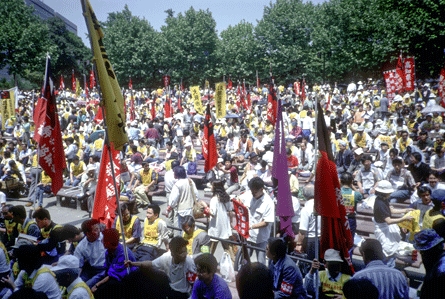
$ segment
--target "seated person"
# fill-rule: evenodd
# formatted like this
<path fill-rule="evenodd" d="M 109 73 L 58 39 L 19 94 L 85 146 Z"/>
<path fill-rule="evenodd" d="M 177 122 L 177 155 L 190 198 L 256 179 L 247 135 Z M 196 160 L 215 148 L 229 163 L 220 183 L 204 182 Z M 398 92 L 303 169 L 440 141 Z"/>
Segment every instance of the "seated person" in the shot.
<path fill-rule="evenodd" d="M 267 267 L 259 262 L 253 263 L 248 263 L 243 266 L 238 273 L 236 277 L 236 286 L 238 293 L 240 299 L 272 299 L 276 298 L 273 290 L 274 278 Z"/>
<path fill-rule="evenodd" d="M 102 241 L 103 237 L 100 228 L 99 221 L 94 219 L 85 221 L 82 225 L 82 229 L 86 237 L 80 241 L 75 250 L 74 254 L 80 261 L 79 265 L 82 270 L 80 276 L 82 279 L 91 288 L 98 282 L 104 278 L 106 273 L 105 264 L 105 249 Z"/>
<path fill-rule="evenodd" d="M 37 200 L 38 204 L 38 208 L 42 208 L 43 204 L 43 199 L 44 193 L 51 194 L 51 185 L 52 181 L 51 176 L 47 175 L 46 171 L 42 171 L 40 183 L 37 184 L 36 189 L 36 197 L 34 200 L 34 205 Z"/>
<path fill-rule="evenodd" d="M 146 219 L 144 220 L 142 240 L 141 245 L 135 248 L 135 255 L 136 259 L 142 261 L 149 260 L 153 260 L 163 254 L 166 251 L 161 248 L 162 244 L 165 244 L 166 249 L 168 250 L 168 231 L 166 222 L 159 217 L 160 213 L 160 208 L 157 204 L 153 204 L 148 206 L 146 213 Z"/>
<path fill-rule="evenodd" d="M 282 238 L 270 238 L 268 241 L 268 245 L 266 249 L 266 254 L 270 261 L 269 267 L 270 271 L 273 276 L 273 287 L 275 298 L 295 298 L 301 299 L 306 298 L 306 291 L 303 285 L 303 277 L 298 267 L 293 260 L 286 255 L 287 251 L 287 244 Z"/>
<path fill-rule="evenodd" d="M 326 250 L 324 255 L 326 270 L 319 271 L 319 285 L 321 298 L 333 298 L 339 295 L 343 295 L 342 289 L 345 282 L 349 280 L 352 276 L 345 274 L 341 273 L 341 265 L 343 261 L 338 250 L 332 249 Z M 304 285 L 307 290 L 309 294 L 315 294 L 314 281 L 314 275 L 316 271 L 320 268 L 320 264 L 318 260 L 314 259 L 310 272 L 306 275 Z"/>
<path fill-rule="evenodd" d="M 212 254 L 208 253 L 204 253 L 196 257 L 195 260 L 196 270 L 198 278 L 194 283 L 192 292 L 191 299 L 201 299 L 199 298 L 216 299 L 220 298 L 223 299 L 231 299 L 232 297 L 230 290 L 225 280 L 219 276 L 214 274 L 218 271 L 217 270 L 218 263 L 216 259 Z"/>
<path fill-rule="evenodd" d="M 126 261 L 126 264 L 130 266 L 141 267 L 141 269 L 148 268 L 148 269 L 153 268 L 160 270 L 167 274 L 170 280 L 170 290 L 168 290 L 169 295 L 165 297 L 179 299 L 186 299 L 190 297 L 192 286 L 197 277 L 195 265 L 191 256 L 187 255 L 187 247 L 188 242 L 182 237 L 177 236 L 172 238 L 169 244 L 170 251 L 167 252 L 153 261 L 139 261 L 135 262 L 131 261 Z"/>
<path fill-rule="evenodd" d="M 123 245 L 119 243 L 120 233 L 114 228 L 109 229 L 105 229 L 103 233 L 103 244 L 106 249 L 105 256 L 105 260 L 106 276 L 92 287 L 91 290 L 94 294 L 96 299 L 104 298 L 105 299 L 113 299 L 111 298 L 121 299 L 124 291 L 122 288 L 122 279 L 137 268 L 133 267 L 130 267 L 130 272 L 125 265 L 125 258 Z M 135 261 L 132 251 L 127 251 L 129 261 Z"/>
<path fill-rule="evenodd" d="M 152 204 L 152 200 L 148 197 L 147 193 L 151 191 L 155 190 L 157 182 L 157 173 L 152 169 L 150 167 L 149 163 L 143 161 L 143 169 L 137 173 L 133 173 L 132 177 L 127 190 L 131 190 L 134 192 L 137 203 L 138 209 L 139 207 L 146 208 L 150 204 Z"/>
<path fill-rule="evenodd" d="M 124 228 L 125 242 L 126 246 L 130 249 L 133 249 L 140 242 L 140 238 L 142 231 L 140 221 L 137 215 L 131 215 L 126 203 L 122 203 L 120 206 L 123 224 Z M 120 218 L 121 217 L 117 216 L 114 222 L 112 227 L 117 229 L 120 233 L 121 229 L 121 223 Z"/>
<path fill-rule="evenodd" d="M 419 199 L 410 205 L 409 208 L 414 208 L 412 209 L 420 210 L 419 220 L 419 224 L 420 228 L 422 228 L 423 220 L 425 213 L 433 208 L 434 205 L 431 199 L 431 194 L 432 192 L 430 188 L 426 186 L 421 186 L 417 188 L 417 194 Z"/>
<path fill-rule="evenodd" d="M 416 191 L 416 184 L 413 177 L 409 171 L 403 167 L 403 162 L 400 158 L 396 158 L 392 161 L 393 169 L 389 171 L 386 178 L 391 184 L 395 192 L 392 193 L 390 197 L 390 202 L 394 203 L 395 202 L 402 202 L 410 198 L 412 194 Z"/>
<path fill-rule="evenodd" d="M 82 175 L 84 174 L 87 168 L 84 162 L 80 160 L 79 156 L 75 155 L 70 165 L 69 179 L 64 183 L 68 186 L 76 186 L 80 183 Z"/>
<path fill-rule="evenodd" d="M 187 249 L 187 254 L 195 256 L 201 253 L 206 253 L 210 252 L 210 238 L 207 233 L 207 232 L 201 229 L 195 227 L 195 220 L 192 215 L 184 216 L 184 220 L 182 224 L 182 228 L 184 232 L 182 237 L 188 242 Z"/>

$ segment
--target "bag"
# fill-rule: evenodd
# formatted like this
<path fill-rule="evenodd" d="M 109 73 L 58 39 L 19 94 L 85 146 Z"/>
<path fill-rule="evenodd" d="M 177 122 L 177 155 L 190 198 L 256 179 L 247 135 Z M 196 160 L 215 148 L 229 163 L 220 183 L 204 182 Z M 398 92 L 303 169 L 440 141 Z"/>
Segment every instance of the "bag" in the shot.
<path fill-rule="evenodd" d="M 193 175 L 197 174 L 197 163 L 195 162 L 189 162 L 187 168 L 187 175 Z"/>
<path fill-rule="evenodd" d="M 224 252 L 221 259 L 220 264 L 220 273 L 223 279 L 227 282 L 231 282 L 235 280 L 235 273 L 234 269 L 230 255 L 226 252 Z"/>

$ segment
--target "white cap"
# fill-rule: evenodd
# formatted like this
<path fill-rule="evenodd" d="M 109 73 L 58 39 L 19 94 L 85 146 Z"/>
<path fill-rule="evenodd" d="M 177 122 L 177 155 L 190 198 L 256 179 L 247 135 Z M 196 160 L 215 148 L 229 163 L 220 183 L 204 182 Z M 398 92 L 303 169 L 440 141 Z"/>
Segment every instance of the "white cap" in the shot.
<path fill-rule="evenodd" d="M 64 255 L 59 258 L 59 259 L 56 266 L 52 266 L 50 270 L 54 272 L 57 271 L 67 269 L 75 269 L 73 270 L 79 269 L 80 264 L 79 260 L 76 256 L 72 255 Z"/>
<path fill-rule="evenodd" d="M 394 190 L 391 183 L 387 180 L 381 180 L 377 185 L 375 189 L 375 191 L 386 194 L 389 194 L 394 192 Z"/>
<path fill-rule="evenodd" d="M 325 252 L 324 256 L 324 260 L 330 262 L 343 262 L 343 261 L 340 255 L 340 252 L 334 249 L 327 249 Z"/>
<path fill-rule="evenodd" d="M 363 149 L 361 148 L 356 148 L 358 149 L 354 150 L 354 152 L 356 155 L 360 155 L 364 153 Z"/>

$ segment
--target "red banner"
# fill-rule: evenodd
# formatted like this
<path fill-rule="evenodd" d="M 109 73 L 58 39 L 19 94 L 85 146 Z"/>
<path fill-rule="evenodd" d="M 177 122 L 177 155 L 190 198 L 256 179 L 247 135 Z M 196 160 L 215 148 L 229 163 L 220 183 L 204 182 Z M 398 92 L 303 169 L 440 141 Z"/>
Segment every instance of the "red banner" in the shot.
<path fill-rule="evenodd" d="M 271 83 L 269 85 L 268 101 L 267 108 L 267 118 L 273 126 L 276 122 L 277 112 L 277 101 L 276 92 L 274 88 L 274 84 L 271 79 Z"/>
<path fill-rule="evenodd" d="M 54 87 L 51 72 L 51 67 L 50 58 L 47 57 L 44 83 L 42 89 L 42 95 L 38 100 L 34 113 L 35 130 L 34 134 L 34 138 L 38 144 L 39 163 L 43 170 L 52 178 L 51 190 L 55 195 L 63 185 L 63 172 L 66 167 L 66 163 L 61 134 L 60 126 L 57 111 L 56 100 L 54 94 Z"/>
<path fill-rule="evenodd" d="M 236 224 L 234 228 L 240 235 L 247 239 L 249 236 L 249 212 L 246 206 L 244 206 L 241 202 L 237 200 L 233 200 L 234 212 L 235 212 Z"/>
<path fill-rule="evenodd" d="M 60 75 L 60 77 L 59 90 L 64 90 L 65 88 L 64 80 L 63 75 Z"/>
<path fill-rule="evenodd" d="M 391 100 L 392 99 L 395 97 L 396 84 L 395 79 L 395 70 L 389 70 L 391 71 L 386 71 L 383 73 L 386 86 L 386 88 L 387 98 Z"/>
<path fill-rule="evenodd" d="M 440 74 L 439 83 L 438 92 L 440 98 L 441 96 L 441 103 L 445 108 L 445 68 L 444 66 L 441 70 Z"/>
<path fill-rule="evenodd" d="M 398 61 L 396 66 L 395 75 L 394 73 L 395 83 L 395 90 L 400 94 L 404 92 L 405 81 L 404 79 L 405 77 L 404 72 L 404 68 L 402 55 L 399 55 Z"/>
<path fill-rule="evenodd" d="M 405 91 L 414 91 L 415 87 L 415 64 L 414 57 L 406 57 L 404 61 L 404 75 Z"/>
<path fill-rule="evenodd" d="M 128 87 L 129 86 L 128 88 L 131 90 L 133 89 L 132 80 L 130 76 L 129 81 Z"/>
<path fill-rule="evenodd" d="M 304 104 L 304 103 L 306 96 L 306 88 L 305 90 L 306 84 L 304 77 L 302 81 L 301 92 L 301 101 L 303 106 Z"/>
<path fill-rule="evenodd" d="M 170 85 L 170 81 L 171 77 L 166 75 L 164 75 L 163 78 L 164 87 L 166 87 L 166 88 Z"/>
<path fill-rule="evenodd" d="M 76 91 L 76 80 L 74 72 L 74 70 L 72 70 L 72 76 L 71 80 L 72 86 L 71 85 L 72 91 L 73 92 L 75 93 Z"/>
<path fill-rule="evenodd" d="M 93 89 L 96 85 L 95 75 L 93 70 L 91 70 L 90 73 L 89 80 L 89 84 L 90 90 L 94 90 Z"/>
<path fill-rule="evenodd" d="M 131 121 L 135 120 L 136 116 L 135 115 L 134 98 L 132 90 L 131 90 L 130 107 L 130 121 Z"/>
<path fill-rule="evenodd" d="M 97 220 L 106 225 L 107 228 L 111 228 L 114 221 L 116 208 L 117 207 L 116 190 L 114 186 L 114 179 L 112 175 L 109 150 L 111 153 L 115 176 L 116 188 L 119 193 L 120 171 L 120 151 L 116 150 L 110 144 L 110 150 L 107 145 L 104 145 L 101 160 L 100 169 L 94 202 L 94 206 L 92 214 L 92 218 Z"/>
<path fill-rule="evenodd" d="M 300 95 L 300 83 L 301 82 L 298 81 L 294 82 L 293 86 L 295 95 L 298 96 Z"/>
<path fill-rule="evenodd" d="M 233 87 L 233 83 L 231 79 L 230 78 L 229 76 L 228 80 L 227 89 L 232 89 Z"/>
<path fill-rule="evenodd" d="M 169 97 L 167 97 L 165 101 L 164 108 L 164 118 L 168 118 L 172 117 L 171 112 L 171 101 Z"/>
<path fill-rule="evenodd" d="M 207 104 L 206 112 L 205 116 L 204 125 L 204 130 L 202 146 L 202 153 L 205 161 L 204 170 L 206 173 L 216 166 L 218 157 L 217 153 L 215 137 L 213 131 L 213 124 L 211 118 L 210 108 L 210 104 Z"/>

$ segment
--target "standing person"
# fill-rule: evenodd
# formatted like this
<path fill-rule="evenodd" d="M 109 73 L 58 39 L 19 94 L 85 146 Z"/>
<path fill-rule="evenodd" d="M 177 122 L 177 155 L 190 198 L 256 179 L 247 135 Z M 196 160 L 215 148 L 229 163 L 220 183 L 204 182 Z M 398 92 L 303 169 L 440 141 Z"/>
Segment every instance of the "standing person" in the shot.
<path fill-rule="evenodd" d="M 380 294 L 379 298 L 382 299 L 390 298 L 395 299 L 409 299 L 409 286 L 405 276 L 398 270 L 389 267 L 383 263 L 385 256 L 383 251 L 381 242 L 375 239 L 367 239 L 362 244 L 360 248 L 363 258 L 365 264 L 365 268 L 355 273 L 351 281 L 354 281 L 360 279 L 369 279 L 378 289 Z"/>
<path fill-rule="evenodd" d="M 220 276 L 216 275 L 218 263 L 216 259 L 213 255 L 208 253 L 204 253 L 204 254 L 197 256 L 194 261 L 196 266 L 196 270 L 198 278 L 194 283 L 192 292 L 191 299 L 233 299 L 229 288 L 226 282 Z"/>
<path fill-rule="evenodd" d="M 393 268 L 395 265 L 395 255 L 401 240 L 400 229 L 397 224 L 406 220 L 411 220 L 414 218 L 408 214 L 400 218 L 393 218 L 392 213 L 405 213 L 414 210 L 410 208 L 404 209 L 396 209 L 389 205 L 389 199 L 394 190 L 390 182 L 386 180 L 382 180 L 377 185 L 375 189 L 376 198 L 374 205 L 374 216 L 373 221 L 375 225 L 375 236 L 377 240 L 381 242 L 388 266 Z"/>
<path fill-rule="evenodd" d="M 232 164 L 234 159 L 227 157 L 225 161 L 224 162 L 224 167 L 222 164 L 219 168 L 224 174 L 225 179 L 226 191 L 229 195 L 240 188 L 238 174 L 238 169 L 234 166 Z"/>
<path fill-rule="evenodd" d="M 270 261 L 269 265 L 269 269 L 273 277 L 273 282 L 274 298 L 283 298 L 302 299 L 306 298 L 306 290 L 303 285 L 303 277 L 298 267 L 293 260 L 286 255 L 287 251 L 287 245 L 283 239 L 279 238 L 270 238 L 268 241 L 268 245 L 266 249 L 266 254 Z"/>
<path fill-rule="evenodd" d="M 32 161 L 31 165 L 30 174 L 31 182 L 28 195 L 28 203 L 26 203 L 26 206 L 29 207 L 33 205 L 33 202 L 35 197 L 37 185 L 40 182 L 42 169 L 41 168 L 39 164 L 39 159 L 37 151 L 34 151 L 32 157 Z"/>
<path fill-rule="evenodd" d="M 264 183 L 262 179 L 258 177 L 255 177 L 250 180 L 249 185 L 250 192 L 246 192 L 244 196 L 240 199 L 247 208 L 249 212 L 249 237 L 247 240 L 250 245 L 266 250 L 267 241 L 270 236 L 275 215 L 274 210 L 274 203 L 268 194 L 264 192 Z M 261 263 L 265 264 L 266 260 L 265 251 L 250 249 L 250 254 L 251 256 L 255 250 L 257 257 L 257 261 Z"/>
<path fill-rule="evenodd" d="M 425 267 L 426 273 L 421 290 L 420 295 L 420 299 L 429 298 L 437 298 L 440 293 L 442 292 L 445 281 L 445 265 L 444 239 L 437 234 L 433 229 L 427 229 L 421 231 L 414 236 L 415 241 L 414 248 L 420 252 Z"/>
<path fill-rule="evenodd" d="M 232 231 L 231 227 L 230 222 L 229 212 L 233 210 L 233 206 L 231 202 L 229 194 L 226 191 L 224 187 L 224 182 L 220 180 L 217 180 L 212 183 L 212 187 L 213 195 L 210 201 L 210 221 L 208 231 L 208 235 L 211 237 L 216 237 L 222 239 L 228 239 L 232 235 Z M 210 250 L 211 253 L 214 254 L 218 243 L 218 241 L 211 241 Z M 223 241 L 222 245 L 225 251 L 229 251 L 229 245 Z"/>
<path fill-rule="evenodd" d="M 83 193 L 87 198 L 88 210 L 89 214 L 91 214 L 93 209 L 95 193 L 97 185 L 97 175 L 96 168 L 94 164 L 89 164 L 91 165 L 88 165 L 86 173 L 83 174 L 81 180 L 80 185 L 82 188 Z"/>
<path fill-rule="evenodd" d="M 177 181 L 174 185 L 168 201 L 167 213 L 174 209 L 174 213 L 178 215 L 178 220 L 177 227 L 182 229 L 182 225 L 184 217 L 188 215 L 192 215 L 194 202 L 195 202 L 197 197 L 198 191 L 195 184 L 191 179 L 187 178 L 187 176 L 185 168 L 181 166 L 178 166 L 173 169 L 175 177 Z"/>
<path fill-rule="evenodd" d="M 340 178 L 341 186 L 341 191 L 344 202 L 352 237 L 354 239 L 356 228 L 357 227 L 356 220 L 357 203 L 362 201 L 363 197 L 361 193 L 356 191 L 352 188 L 353 182 L 353 176 L 349 173 L 346 172 L 341 174 Z"/>

